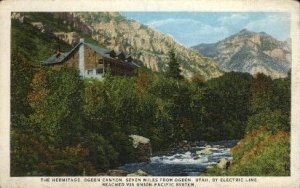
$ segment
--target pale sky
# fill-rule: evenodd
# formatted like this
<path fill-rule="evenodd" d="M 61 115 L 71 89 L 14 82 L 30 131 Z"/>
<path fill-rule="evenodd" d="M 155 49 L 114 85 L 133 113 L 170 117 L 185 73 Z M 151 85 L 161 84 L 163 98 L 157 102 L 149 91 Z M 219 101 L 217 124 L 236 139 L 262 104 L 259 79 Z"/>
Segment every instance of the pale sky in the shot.
<path fill-rule="evenodd" d="M 285 40 L 290 37 L 290 16 L 288 13 L 278 12 L 122 12 L 121 14 L 126 17 L 140 22 L 162 32 L 170 35 L 178 42 L 188 47 L 203 43 L 214 43 L 240 31 L 245 28 L 251 31 L 258 32 L 265 32 L 280 40 Z"/>

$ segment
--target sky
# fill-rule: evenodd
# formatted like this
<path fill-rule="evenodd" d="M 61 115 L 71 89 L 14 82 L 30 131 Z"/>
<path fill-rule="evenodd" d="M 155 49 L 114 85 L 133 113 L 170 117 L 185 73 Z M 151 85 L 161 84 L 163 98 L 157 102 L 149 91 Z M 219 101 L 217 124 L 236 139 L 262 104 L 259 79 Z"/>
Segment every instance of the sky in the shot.
<path fill-rule="evenodd" d="M 290 36 L 290 17 L 289 13 L 279 12 L 121 12 L 122 15 L 128 18 L 136 20 L 157 30 L 170 35 L 178 42 L 185 46 L 189 47 L 203 43 L 214 43 L 240 31 L 245 28 L 251 31 L 258 32 L 265 32 L 280 40 L 287 40 Z"/>

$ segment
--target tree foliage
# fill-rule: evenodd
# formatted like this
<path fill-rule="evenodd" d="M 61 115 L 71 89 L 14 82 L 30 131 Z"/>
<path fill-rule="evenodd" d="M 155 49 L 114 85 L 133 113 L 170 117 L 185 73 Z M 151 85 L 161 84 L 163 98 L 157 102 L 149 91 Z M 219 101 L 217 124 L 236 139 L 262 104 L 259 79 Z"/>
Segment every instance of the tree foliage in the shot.
<path fill-rule="evenodd" d="M 176 57 L 175 50 L 176 49 L 172 48 L 171 49 L 169 52 L 169 57 L 168 68 L 166 74 L 168 77 L 176 79 L 183 79 L 183 76 L 181 74 L 180 63 L 179 65 L 178 61 Z"/>

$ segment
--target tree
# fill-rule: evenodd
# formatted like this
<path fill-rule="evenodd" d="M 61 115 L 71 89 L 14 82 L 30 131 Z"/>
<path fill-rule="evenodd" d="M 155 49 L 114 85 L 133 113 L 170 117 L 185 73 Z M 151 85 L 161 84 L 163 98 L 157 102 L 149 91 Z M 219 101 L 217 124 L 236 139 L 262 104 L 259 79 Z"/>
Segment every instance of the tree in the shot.
<path fill-rule="evenodd" d="M 31 91 L 27 98 L 33 111 L 30 117 L 31 124 L 38 128 L 48 139 L 52 139 L 56 146 L 69 145 L 75 144 L 79 141 L 83 124 L 82 115 L 83 110 L 82 108 L 83 100 L 82 102 L 83 83 L 78 74 L 77 70 L 69 68 L 63 68 L 57 71 L 49 69 L 42 69 L 34 75 L 31 85 Z"/>
<path fill-rule="evenodd" d="M 251 115 L 248 120 L 248 123 L 246 131 L 249 132 L 254 129 L 262 127 L 273 132 L 275 132 L 279 130 L 288 131 L 290 130 L 290 106 L 291 102 L 290 77 L 277 79 L 273 80 L 269 77 L 262 74 L 258 74 L 253 81 L 251 87 L 251 99 L 250 101 Z"/>
<path fill-rule="evenodd" d="M 16 47 L 12 47 L 11 62 L 11 143 L 11 175 L 23 175 L 27 172 L 32 171 L 33 166 L 36 161 L 35 157 L 30 156 L 32 149 L 32 144 L 31 140 L 35 138 L 34 134 L 29 140 L 29 134 L 33 133 L 35 132 L 30 129 L 28 121 L 28 117 L 32 111 L 29 104 L 26 99 L 26 95 L 27 96 L 30 89 L 30 84 L 33 73 L 33 68 L 29 62 L 19 51 Z"/>
<path fill-rule="evenodd" d="M 266 110 L 269 109 L 274 110 L 272 109 L 277 108 L 273 105 L 277 103 L 276 102 L 275 87 L 274 82 L 270 77 L 263 74 L 262 73 L 258 73 L 258 74 L 254 76 L 254 78 L 251 83 L 250 92 L 250 109 L 252 114 L 255 114 Z"/>
<path fill-rule="evenodd" d="M 205 95 L 204 104 L 205 108 L 207 111 L 204 122 L 209 126 L 214 129 L 214 135 L 220 139 L 234 139 L 242 137 L 246 126 L 249 113 L 249 99 L 250 85 L 252 76 L 246 73 L 229 72 L 218 78 L 212 79 L 207 82 L 208 87 Z"/>
<path fill-rule="evenodd" d="M 11 64 L 11 106 L 12 126 L 20 126 L 23 122 L 24 118 L 30 114 L 31 110 L 26 98 L 30 88 L 30 84 L 33 73 L 33 67 L 23 55 L 19 53 L 18 49 L 14 48 L 11 55 L 12 59 Z"/>
<path fill-rule="evenodd" d="M 169 60 L 168 67 L 169 65 L 167 72 L 166 71 L 167 76 L 175 79 L 183 79 L 183 76 L 181 74 L 180 65 L 177 60 L 175 54 L 175 50 L 176 49 L 172 48 L 171 49 L 169 52 Z"/>

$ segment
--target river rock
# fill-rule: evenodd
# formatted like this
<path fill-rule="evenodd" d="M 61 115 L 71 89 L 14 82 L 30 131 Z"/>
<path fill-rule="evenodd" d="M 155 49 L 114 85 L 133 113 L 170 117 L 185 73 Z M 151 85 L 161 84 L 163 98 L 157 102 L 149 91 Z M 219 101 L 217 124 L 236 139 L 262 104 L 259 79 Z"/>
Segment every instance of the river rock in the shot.
<path fill-rule="evenodd" d="M 221 169 L 225 169 L 226 168 L 227 169 L 229 167 L 230 161 L 226 160 L 228 159 L 223 158 L 222 157 L 218 163 L 217 162 L 217 167 Z"/>
<path fill-rule="evenodd" d="M 182 155 L 178 155 L 180 154 L 177 155 L 177 153 L 174 157 L 176 159 L 182 159 Z"/>
<path fill-rule="evenodd" d="M 148 173 L 140 169 L 135 172 L 129 174 L 126 176 L 150 176 Z"/>
<path fill-rule="evenodd" d="M 211 147 L 212 146 L 207 145 L 205 148 L 199 151 L 196 151 L 196 154 L 201 155 L 208 155 L 212 154 Z"/>
<path fill-rule="evenodd" d="M 108 176 L 125 176 L 130 172 L 124 171 L 126 170 L 116 169 L 111 169 L 113 170 L 108 170 L 106 174 Z"/>
<path fill-rule="evenodd" d="M 132 139 L 132 145 L 135 149 L 135 153 L 136 159 L 138 162 L 142 162 L 149 161 L 152 154 L 152 150 L 151 146 L 150 139 L 146 138 L 142 136 L 136 135 L 132 135 L 128 136 Z"/>

